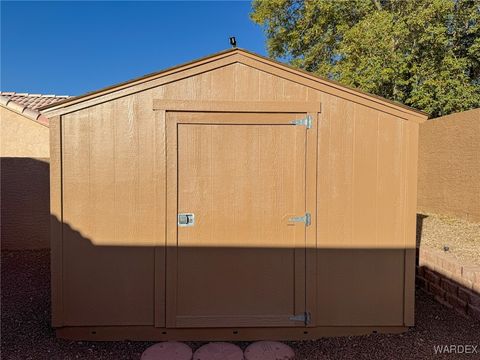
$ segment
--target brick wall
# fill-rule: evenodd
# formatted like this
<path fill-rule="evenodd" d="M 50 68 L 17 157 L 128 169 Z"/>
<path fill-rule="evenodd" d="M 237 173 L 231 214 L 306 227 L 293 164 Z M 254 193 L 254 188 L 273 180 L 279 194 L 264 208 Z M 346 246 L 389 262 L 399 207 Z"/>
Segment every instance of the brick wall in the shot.
<path fill-rule="evenodd" d="M 417 285 L 433 295 L 436 300 L 447 307 L 452 308 L 462 315 L 471 317 L 480 320 L 480 266 L 464 265 L 458 262 L 451 254 L 439 250 L 420 247 L 417 254 L 417 265 L 416 281 Z"/>

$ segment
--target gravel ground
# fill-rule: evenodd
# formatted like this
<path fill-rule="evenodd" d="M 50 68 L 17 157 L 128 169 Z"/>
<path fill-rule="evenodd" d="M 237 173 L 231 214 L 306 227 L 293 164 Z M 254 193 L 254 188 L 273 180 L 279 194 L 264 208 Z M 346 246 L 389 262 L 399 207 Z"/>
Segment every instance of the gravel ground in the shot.
<path fill-rule="evenodd" d="M 49 359 L 96 359 L 118 360 L 125 359 L 139 359 L 143 350 L 154 343 L 146 342 L 95 342 L 67 341 L 55 338 L 52 330 L 49 325 L 50 310 L 49 265 L 49 251 L 31 251 L 1 252 L 1 333 L 2 359 Z M 416 326 L 405 333 L 393 335 L 375 334 L 367 336 L 336 338 L 327 338 L 315 341 L 289 342 L 295 351 L 298 359 L 450 359 L 464 358 L 469 359 L 480 359 L 480 323 L 463 317 L 455 312 L 437 303 L 427 294 L 417 290 L 416 305 Z M 477 346 L 478 353 L 460 356 L 455 354 L 435 355 L 433 346 L 442 344 L 471 345 Z M 188 343 L 195 349 L 203 343 Z M 248 343 L 239 343 L 243 349 Z"/>
<path fill-rule="evenodd" d="M 480 223 L 476 223 L 450 217 L 432 214 L 417 214 L 417 245 L 443 250 L 445 245 L 449 248 L 448 252 L 463 264 L 480 265 Z"/>

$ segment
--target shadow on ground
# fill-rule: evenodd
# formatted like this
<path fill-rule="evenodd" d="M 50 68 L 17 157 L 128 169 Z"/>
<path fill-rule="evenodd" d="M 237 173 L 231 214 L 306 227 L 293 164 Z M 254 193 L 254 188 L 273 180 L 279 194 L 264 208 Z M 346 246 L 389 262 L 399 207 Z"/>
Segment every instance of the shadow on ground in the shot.
<path fill-rule="evenodd" d="M 152 342 L 100 342 L 68 341 L 55 338 L 54 333 L 50 326 L 50 305 L 49 250 L 33 250 L 31 251 L 4 251 L 1 255 L 1 343 L 2 359 L 107 359 L 139 359 L 142 352 Z M 478 355 L 464 354 L 466 359 L 480 358 L 480 323 L 464 318 L 455 312 L 435 302 L 429 295 L 417 290 L 416 303 L 416 326 L 403 334 L 374 334 L 366 336 L 338 338 L 327 338 L 315 341 L 289 342 L 295 351 L 298 359 L 357 359 L 361 358 L 376 359 L 428 359 L 434 357 L 438 359 L 458 359 L 459 355 L 434 355 L 434 345 L 478 345 Z M 202 343 L 189 343 L 195 349 Z M 239 343 L 242 348 L 249 344 Z"/>

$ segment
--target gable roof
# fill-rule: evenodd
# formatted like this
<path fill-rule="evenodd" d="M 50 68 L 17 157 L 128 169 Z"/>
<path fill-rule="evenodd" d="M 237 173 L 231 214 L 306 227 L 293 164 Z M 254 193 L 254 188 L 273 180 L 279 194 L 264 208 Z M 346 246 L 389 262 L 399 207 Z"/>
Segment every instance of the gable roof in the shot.
<path fill-rule="evenodd" d="M 294 68 L 288 65 L 239 48 L 232 48 L 206 57 L 137 78 L 78 96 L 69 98 L 55 103 L 40 107 L 41 111 L 51 116 L 61 115 L 70 112 L 102 102 L 158 86 L 168 82 L 172 82 L 181 79 L 184 72 L 183 78 L 202 72 L 201 66 L 208 64 L 214 66 L 218 61 L 218 67 L 237 62 L 243 63 L 252 67 L 278 75 L 312 88 L 358 102 L 364 102 L 390 109 L 396 114 L 402 114 L 404 118 L 418 122 L 424 122 L 429 115 L 423 112 L 400 103 L 396 102 L 343 85 L 335 81 L 323 78 L 308 72 Z M 157 81 L 162 78 L 166 81 Z"/>

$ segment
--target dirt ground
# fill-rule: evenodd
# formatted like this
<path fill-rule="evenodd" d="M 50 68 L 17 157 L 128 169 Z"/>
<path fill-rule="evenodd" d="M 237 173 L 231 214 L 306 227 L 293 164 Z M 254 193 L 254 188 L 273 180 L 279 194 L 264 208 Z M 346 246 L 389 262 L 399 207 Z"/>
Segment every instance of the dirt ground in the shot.
<path fill-rule="evenodd" d="M 154 343 L 146 342 L 95 342 L 67 341 L 55 338 L 53 330 L 49 327 L 50 306 L 49 258 L 49 251 L 31 251 L 1 252 L 1 359 L 32 359 L 96 359 L 120 360 L 125 359 L 139 359 L 143 350 Z M 335 338 L 327 338 L 315 341 L 293 342 L 287 343 L 295 349 L 298 359 L 434 359 L 480 359 L 480 322 L 465 318 L 453 311 L 437 303 L 427 294 L 417 290 L 416 303 L 416 326 L 405 333 L 395 335 L 373 334 L 368 336 Z M 453 345 L 477 345 L 477 354 L 461 355 L 456 354 L 434 355 L 434 345 Z M 195 349 L 202 343 L 189 343 Z M 239 346 L 245 347 L 247 343 L 243 343 Z"/>
<path fill-rule="evenodd" d="M 434 214 L 417 214 L 417 246 L 419 246 L 443 250 L 445 246 L 448 247 L 448 253 L 455 258 L 462 264 L 476 265 L 480 265 L 480 223 L 470 222 L 460 219 Z"/>

